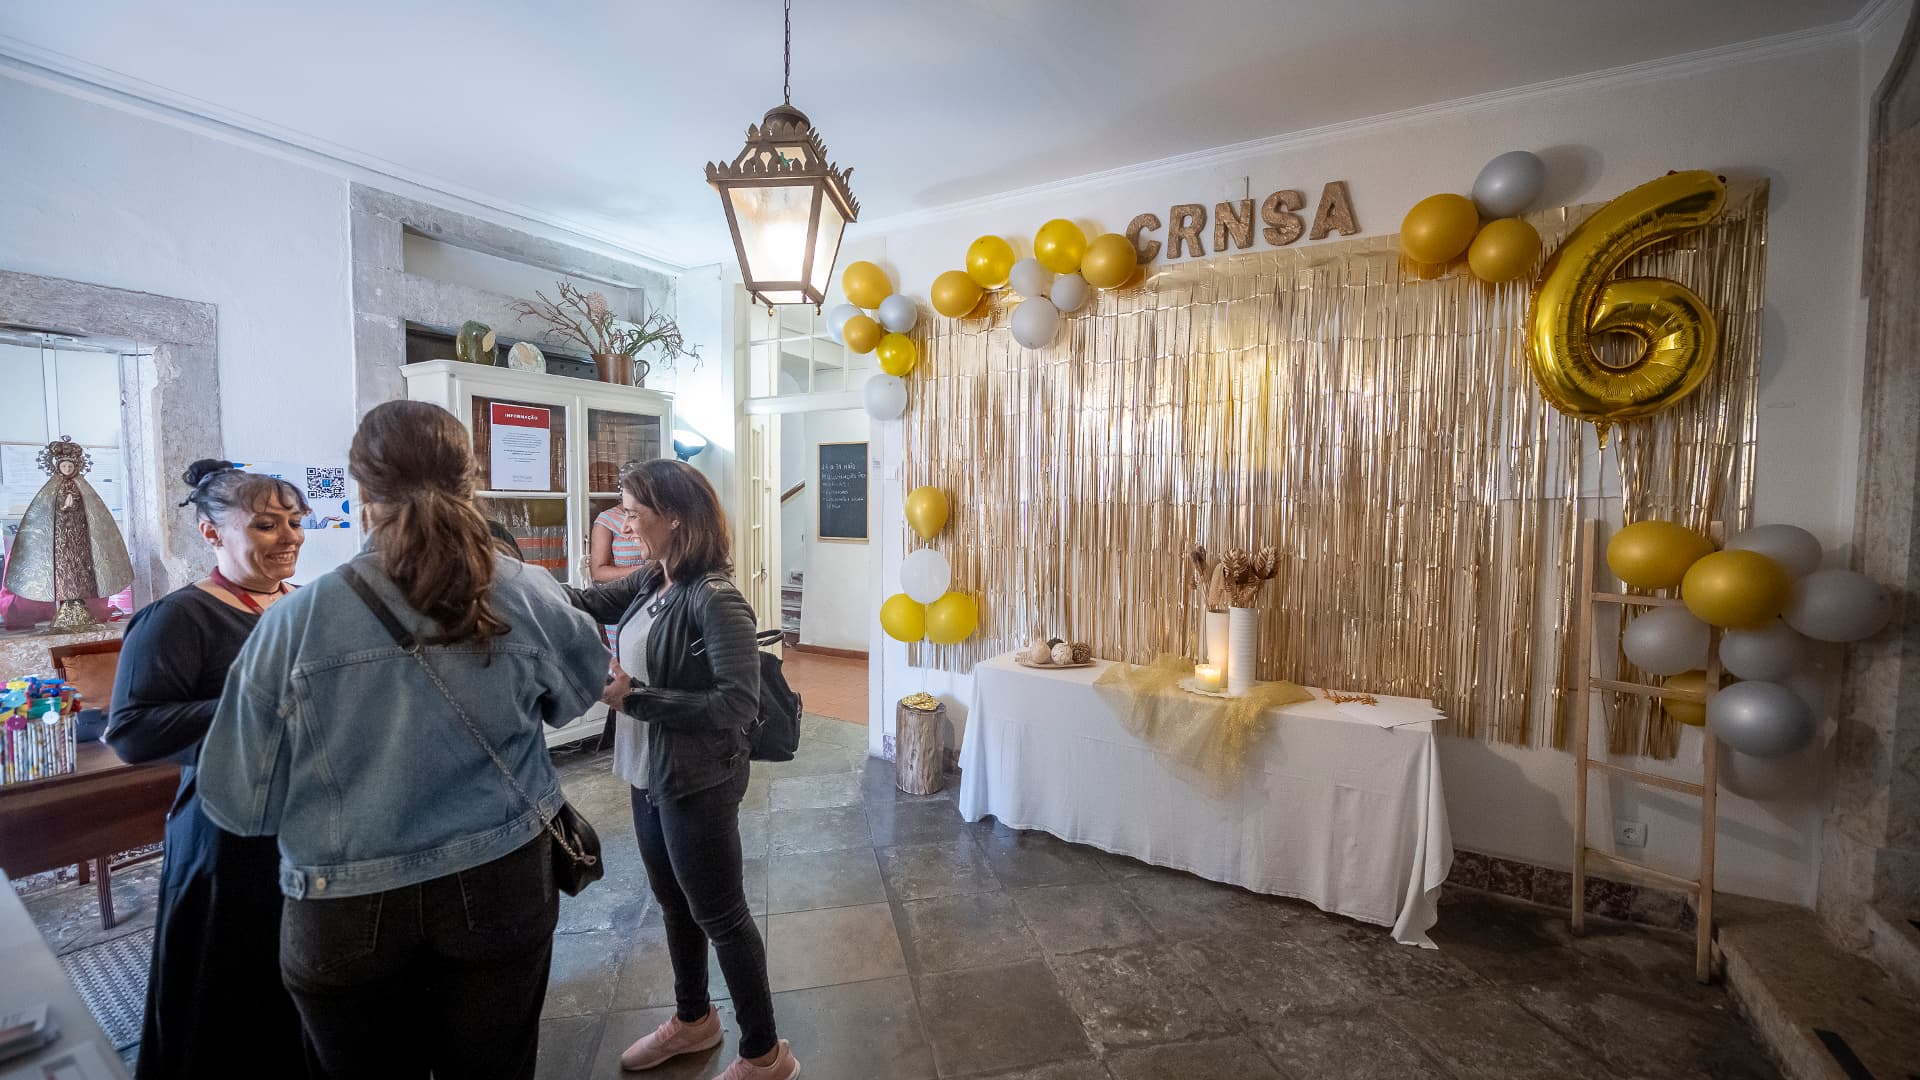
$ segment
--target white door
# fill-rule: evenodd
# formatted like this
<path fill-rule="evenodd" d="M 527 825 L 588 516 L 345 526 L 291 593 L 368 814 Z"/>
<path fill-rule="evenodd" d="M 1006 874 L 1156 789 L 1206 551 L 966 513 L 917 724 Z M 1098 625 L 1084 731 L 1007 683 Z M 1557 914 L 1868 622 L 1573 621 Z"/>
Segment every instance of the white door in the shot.
<path fill-rule="evenodd" d="M 779 466 L 779 417 L 775 415 L 742 415 L 738 445 L 744 449 L 739 459 L 742 479 L 741 517 L 737 542 L 740 586 L 755 611 L 759 630 L 779 629 L 782 624 L 780 577 L 775 572 L 780 559 Z"/>

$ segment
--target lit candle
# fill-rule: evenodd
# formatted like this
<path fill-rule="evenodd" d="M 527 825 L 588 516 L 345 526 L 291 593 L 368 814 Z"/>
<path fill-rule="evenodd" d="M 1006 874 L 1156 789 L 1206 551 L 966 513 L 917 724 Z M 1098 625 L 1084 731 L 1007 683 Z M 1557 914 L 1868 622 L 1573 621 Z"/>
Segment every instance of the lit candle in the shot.
<path fill-rule="evenodd" d="M 1195 678 L 1199 688 L 1212 692 L 1220 692 L 1223 687 L 1223 678 L 1220 666 L 1216 664 L 1196 664 L 1194 671 Z"/>

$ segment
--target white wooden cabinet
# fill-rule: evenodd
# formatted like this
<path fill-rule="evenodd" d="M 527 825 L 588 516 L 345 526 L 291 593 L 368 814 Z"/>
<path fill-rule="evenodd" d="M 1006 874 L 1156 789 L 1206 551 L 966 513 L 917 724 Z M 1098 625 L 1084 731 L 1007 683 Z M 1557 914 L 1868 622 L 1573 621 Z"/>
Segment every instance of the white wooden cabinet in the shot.
<path fill-rule="evenodd" d="M 512 530 L 529 563 L 544 567 L 560 581 L 577 586 L 590 584 L 587 569 L 593 518 L 618 502 L 617 475 L 624 462 L 672 456 L 672 398 L 656 391 L 538 373 L 438 360 L 402 367 L 408 398 L 441 405 L 463 421 L 473 436 L 478 470 L 478 497 L 484 513 Z M 597 705 L 585 716 L 546 735 L 550 746 L 600 733 L 604 709 Z"/>

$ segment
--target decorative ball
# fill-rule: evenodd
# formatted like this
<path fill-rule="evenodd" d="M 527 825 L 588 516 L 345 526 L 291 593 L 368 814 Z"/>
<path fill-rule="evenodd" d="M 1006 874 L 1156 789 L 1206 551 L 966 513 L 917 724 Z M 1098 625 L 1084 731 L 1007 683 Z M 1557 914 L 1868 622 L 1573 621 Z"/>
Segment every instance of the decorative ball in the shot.
<path fill-rule="evenodd" d="M 883 329 L 877 321 L 864 313 L 852 317 L 843 325 L 842 338 L 848 349 L 857 354 L 865 354 L 873 351 L 878 345 L 884 335 Z"/>
<path fill-rule="evenodd" d="M 969 314 L 979 302 L 984 294 L 983 288 L 965 272 L 951 269 L 937 276 L 930 290 L 930 301 L 938 313 L 949 318 L 962 318 Z"/>
<path fill-rule="evenodd" d="M 1752 551 L 1728 550 L 1712 553 L 1698 560 L 1687 570 L 1682 583 L 1682 598 L 1689 610 L 1707 623 L 1725 628 L 1756 629 L 1769 625 L 1787 604 L 1793 585 L 1785 571 L 1772 559 Z"/>
<path fill-rule="evenodd" d="M 1607 547 L 1606 560 L 1612 572 L 1628 585 L 1645 589 L 1664 589 L 1679 585 L 1694 562 L 1712 552 L 1714 546 L 1705 536 L 1672 522 L 1657 520 L 1645 520 L 1626 525 L 1612 536 Z"/>
<path fill-rule="evenodd" d="M 983 235 L 970 244 L 966 256 L 966 275 L 982 289 L 997 289 L 1007 284 L 1016 256 L 1011 244 L 1001 237 L 993 235 Z"/>
<path fill-rule="evenodd" d="M 912 339 L 901 333 L 888 333 L 882 337 L 876 348 L 876 353 L 881 370 L 888 375 L 902 377 L 911 372 L 917 363 L 918 356 L 917 347 Z"/>
<path fill-rule="evenodd" d="M 1737 682 L 1720 691 L 1707 706 L 1707 722 L 1713 734 L 1729 747 L 1741 753 L 1763 758 L 1785 755 L 1800 749 L 1812 741 L 1815 731 L 1812 712 L 1798 694 L 1780 684 L 1762 681 Z"/>
<path fill-rule="evenodd" d="M 893 292 L 892 285 L 883 269 L 870 261 L 857 261 L 848 265 L 843 272 L 842 283 L 843 292 L 849 302 L 858 307 L 871 310 L 876 309 Z"/>
<path fill-rule="evenodd" d="M 1073 663 L 1073 649 L 1071 645 L 1064 643 L 1052 647 L 1050 654 L 1052 663 L 1059 665 L 1067 665 Z"/>
<path fill-rule="evenodd" d="M 1415 204 L 1405 217 L 1400 234 L 1401 249 L 1413 261 L 1425 264 L 1446 264 L 1467 250 L 1479 226 L 1478 212 L 1470 199 L 1456 194 L 1444 193 L 1431 196 Z"/>
<path fill-rule="evenodd" d="M 1086 643 L 1072 643 L 1071 649 L 1072 662 L 1078 664 L 1090 662 L 1092 658 L 1091 646 Z"/>
<path fill-rule="evenodd" d="M 1056 274 L 1078 273 L 1088 245 L 1084 232 L 1070 220 L 1054 219 L 1044 223 L 1036 233 L 1033 246 L 1034 256 L 1042 267 Z"/>
<path fill-rule="evenodd" d="M 1706 707 L 1703 702 L 1663 698 L 1660 705 L 1669 718 L 1676 722 L 1692 726 L 1700 726 L 1706 722 Z M 1708 685 L 1705 671 L 1691 671 L 1669 677 L 1662 681 L 1662 686 L 1668 689 L 1704 694 Z"/>
<path fill-rule="evenodd" d="M 1503 218 L 1490 222 L 1479 230 L 1468 248 L 1468 263 L 1473 274 L 1482 281 L 1497 283 L 1515 280 L 1529 274 L 1541 251 L 1541 238 L 1533 226 L 1519 218 Z"/>
<path fill-rule="evenodd" d="M 1027 649 L 1022 651 L 1021 658 L 1030 664 L 1043 665 L 1051 663 L 1051 648 L 1044 639 L 1036 638 Z"/>
<path fill-rule="evenodd" d="M 1110 233 L 1097 236 L 1089 245 L 1082 259 L 1080 273 L 1088 284 L 1104 289 L 1116 288 L 1126 283 L 1133 275 L 1137 265 L 1137 251 L 1124 235 Z"/>

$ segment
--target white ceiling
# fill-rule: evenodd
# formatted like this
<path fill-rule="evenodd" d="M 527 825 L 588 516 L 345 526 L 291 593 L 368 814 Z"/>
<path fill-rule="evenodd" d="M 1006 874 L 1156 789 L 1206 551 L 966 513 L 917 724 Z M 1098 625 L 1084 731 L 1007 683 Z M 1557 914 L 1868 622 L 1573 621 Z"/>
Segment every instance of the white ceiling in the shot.
<path fill-rule="evenodd" d="M 838 162 L 856 167 L 852 182 L 865 222 L 1135 163 L 1851 19 L 1867 0 L 796 0 L 793 103 L 809 113 Z M 780 100 L 781 14 L 779 0 L 708 0 L 670 4 L 637 0 L 340 0 L 283 4 L 253 0 L 8 0 L 0 6 L 0 52 L 184 106 L 414 181 L 557 222 L 626 248 L 689 266 L 731 258 L 717 199 L 704 182 L 703 165 L 737 153 L 747 124 Z"/>

